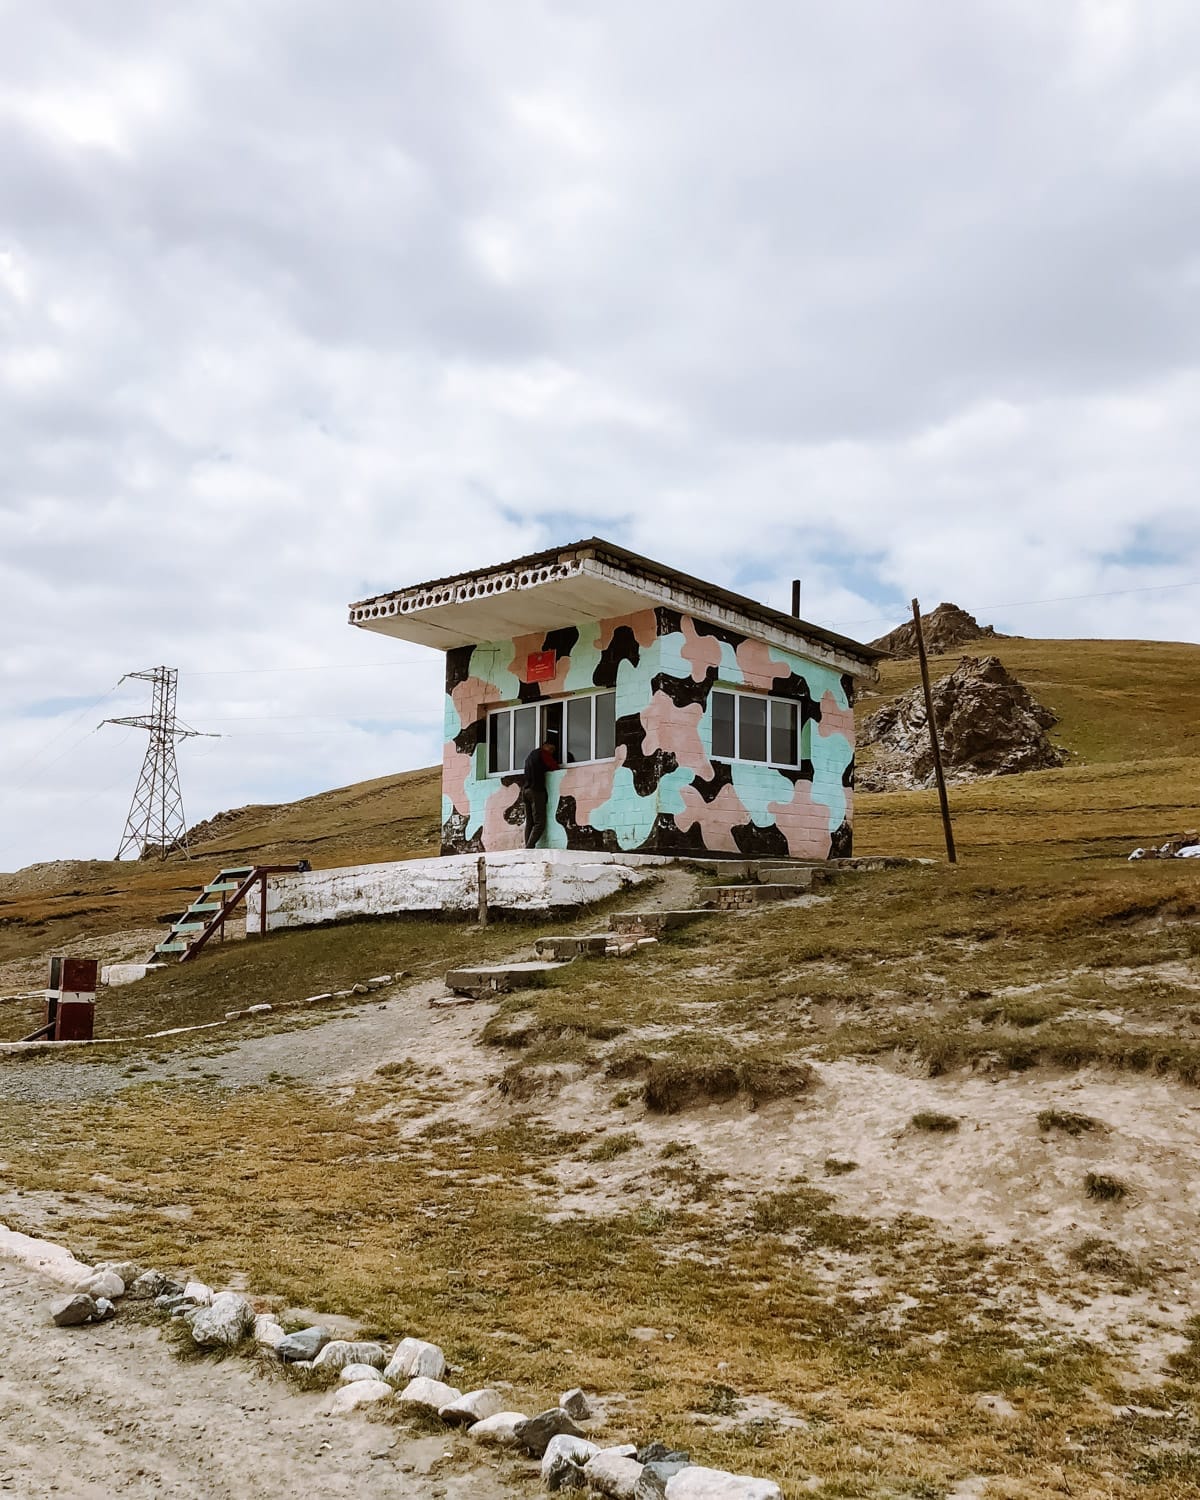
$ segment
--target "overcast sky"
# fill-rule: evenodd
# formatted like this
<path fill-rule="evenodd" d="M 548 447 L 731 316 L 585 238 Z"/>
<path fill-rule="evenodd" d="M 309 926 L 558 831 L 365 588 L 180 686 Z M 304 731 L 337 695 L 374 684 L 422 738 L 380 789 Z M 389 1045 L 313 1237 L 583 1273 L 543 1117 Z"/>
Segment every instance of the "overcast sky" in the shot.
<path fill-rule="evenodd" d="M 0 866 L 115 852 L 146 736 L 95 723 L 143 708 L 145 683 L 110 691 L 123 672 L 162 663 L 180 668 L 180 714 L 223 738 L 189 741 L 179 754 L 189 819 L 250 801 L 280 800 L 435 760 L 440 744 L 441 656 L 347 627 L 345 605 L 365 595 L 595 533 L 786 608 L 790 577 L 804 578 L 804 614 L 868 639 L 901 620 L 909 596 L 953 600 L 1018 633 L 1200 639 L 1200 344 L 1200 7 L 1192 0 L 592 0 L 254 0 L 0 0 Z"/>

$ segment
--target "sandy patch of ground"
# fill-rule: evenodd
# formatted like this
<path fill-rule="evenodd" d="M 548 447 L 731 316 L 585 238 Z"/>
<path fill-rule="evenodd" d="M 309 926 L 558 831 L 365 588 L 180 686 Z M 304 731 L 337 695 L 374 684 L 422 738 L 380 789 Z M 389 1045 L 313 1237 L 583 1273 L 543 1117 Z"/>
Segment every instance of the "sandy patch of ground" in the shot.
<path fill-rule="evenodd" d="M 1200 1094 L 1171 1080 L 1095 1072 L 1063 1075 L 1039 1070 L 1000 1078 L 968 1075 L 934 1080 L 869 1063 L 843 1060 L 818 1066 L 819 1082 L 809 1096 L 752 1110 L 740 1103 L 706 1106 L 671 1116 L 648 1115 L 639 1104 L 614 1112 L 594 1074 L 570 1081 L 555 1098 L 537 1100 L 538 1118 L 563 1131 L 633 1132 L 641 1144 L 606 1163 L 563 1161 L 554 1213 L 600 1217 L 627 1209 L 631 1201 L 671 1205 L 685 1198 L 694 1182 L 713 1173 L 722 1214 L 745 1213 L 756 1197 L 804 1179 L 834 1195 L 839 1211 L 883 1222 L 908 1214 L 931 1222 L 952 1240 L 984 1240 L 994 1251 L 1014 1254 L 1010 1287 L 997 1282 L 992 1305 L 1005 1307 L 1013 1327 L 1073 1334 L 1111 1349 L 1134 1380 L 1160 1379 L 1166 1357 L 1185 1346 L 1181 1331 L 1200 1297 Z M 1121 1288 L 1119 1279 L 1082 1272 L 1069 1263 L 1069 1251 L 1095 1236 L 1129 1253 L 1151 1273 L 1148 1288 Z M 1092 1116 L 1105 1127 L 1075 1136 L 1039 1129 L 1037 1115 L 1050 1106 Z M 1088 1172 L 1109 1174 L 1127 1185 L 1127 1196 L 1113 1203 L 1090 1199 L 1084 1181 Z M 912 1128 L 912 1116 L 923 1110 L 951 1114 L 962 1122 L 955 1132 L 935 1133 Z M 852 1296 L 870 1297 L 859 1267 L 831 1263 L 832 1279 Z M 664 1181 L 662 1148 L 691 1148 L 683 1180 Z M 827 1174 L 826 1159 L 857 1165 L 840 1175 Z"/>

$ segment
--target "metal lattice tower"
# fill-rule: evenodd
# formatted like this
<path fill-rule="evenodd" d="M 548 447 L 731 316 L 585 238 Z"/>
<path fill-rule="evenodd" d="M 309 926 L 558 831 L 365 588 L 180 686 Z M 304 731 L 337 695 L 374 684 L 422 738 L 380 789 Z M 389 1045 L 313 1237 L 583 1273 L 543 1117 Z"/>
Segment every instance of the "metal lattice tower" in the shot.
<path fill-rule="evenodd" d="M 188 854 L 187 830 L 175 752 L 176 741 L 200 735 L 176 719 L 177 669 L 159 667 L 126 674 L 121 681 L 135 678 L 153 683 L 152 709 L 149 715 L 108 719 L 102 722 L 146 729 L 151 735 L 116 858 L 122 860 L 131 849 L 139 859 L 156 852 L 161 860 L 176 849 Z"/>

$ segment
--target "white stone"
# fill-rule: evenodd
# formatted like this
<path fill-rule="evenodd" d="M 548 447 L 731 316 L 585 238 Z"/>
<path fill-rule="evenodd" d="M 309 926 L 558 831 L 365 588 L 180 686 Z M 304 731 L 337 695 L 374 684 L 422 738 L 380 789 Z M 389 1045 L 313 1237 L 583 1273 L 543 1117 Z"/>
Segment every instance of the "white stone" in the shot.
<path fill-rule="evenodd" d="M 469 1426 L 502 1412 L 504 1408 L 504 1399 L 497 1390 L 484 1388 L 464 1394 L 459 1400 L 442 1408 L 438 1414 L 449 1424 Z"/>
<path fill-rule="evenodd" d="M 423 1340 L 405 1337 L 399 1344 L 394 1355 L 384 1370 L 384 1378 L 397 1383 L 419 1375 L 438 1381 L 445 1374 L 446 1364 L 443 1352 L 438 1346 Z"/>
<path fill-rule="evenodd" d="M 142 1268 L 135 1262 L 127 1260 L 119 1262 L 102 1262 L 97 1265 L 97 1270 L 111 1272 L 121 1279 L 126 1289 L 142 1274 Z"/>
<path fill-rule="evenodd" d="M 243 1013 L 247 1016 L 266 1014 L 272 1012 L 273 1006 L 268 1003 L 260 1003 L 248 1006 Z"/>
<path fill-rule="evenodd" d="M 520 1424 L 528 1420 L 526 1414 L 510 1411 L 503 1411 L 478 1421 L 468 1429 L 468 1436 L 482 1443 L 506 1447 L 516 1446 L 517 1441 L 515 1429 Z"/>
<path fill-rule="evenodd" d="M 322 1348 L 313 1361 L 315 1367 L 338 1371 L 351 1364 L 365 1364 L 373 1366 L 377 1371 L 382 1371 L 388 1362 L 385 1350 L 377 1343 L 332 1340 Z"/>
<path fill-rule="evenodd" d="M 96 1321 L 106 1321 L 116 1315 L 117 1310 L 115 1305 L 108 1297 L 101 1296 L 95 1299 L 96 1313 Z"/>
<path fill-rule="evenodd" d="M 236 1347 L 255 1323 L 253 1308 L 247 1299 L 238 1292 L 226 1291 L 215 1295 L 209 1305 L 202 1307 L 191 1323 L 192 1336 L 197 1344 L 204 1347 Z"/>
<path fill-rule="evenodd" d="M 666 1485 L 666 1500 L 782 1500 L 782 1493 L 778 1485 L 771 1481 L 714 1470 L 698 1466 L 690 1466 L 669 1478 Z"/>
<path fill-rule="evenodd" d="M 95 1268 L 76 1260 L 65 1247 L 12 1230 L 0 1223 L 0 1256 L 14 1260 L 36 1271 L 45 1278 L 72 1289 L 77 1281 L 93 1273 Z M 11 1044 L 15 1046 L 25 1046 L 29 1044 Z"/>
<path fill-rule="evenodd" d="M 351 1363 L 344 1366 L 340 1371 L 339 1380 L 345 1384 L 366 1380 L 377 1382 L 381 1380 L 381 1373 L 378 1367 L 374 1365 L 361 1363 Z M 320 1364 L 319 1360 L 314 1363 L 314 1367 Z"/>
<path fill-rule="evenodd" d="M 542 1483 L 547 1490 L 554 1491 L 564 1487 L 564 1481 L 575 1472 L 583 1470 L 584 1466 L 601 1451 L 598 1446 L 582 1438 L 559 1433 L 551 1438 L 542 1457 L 540 1470 Z"/>
<path fill-rule="evenodd" d="M 284 1329 L 271 1314 L 260 1314 L 255 1319 L 253 1334 L 255 1342 L 265 1347 L 273 1349 L 280 1343 L 285 1336 Z"/>
<path fill-rule="evenodd" d="M 1005 1422 L 1018 1420 L 1019 1413 L 1016 1407 L 1003 1395 L 987 1393 L 981 1393 L 975 1397 L 975 1405 L 981 1410 L 998 1421 Z"/>
<path fill-rule="evenodd" d="M 189 1280 L 184 1287 L 184 1296 L 198 1306 L 206 1306 L 212 1303 L 213 1297 L 212 1289 L 205 1284 L 195 1280 Z"/>
<path fill-rule="evenodd" d="M 134 963 L 116 963 L 104 966 L 100 969 L 100 982 L 102 986 L 118 987 L 140 981 L 150 972 L 163 968 L 166 965 L 159 963 Z"/>
<path fill-rule="evenodd" d="M 125 1285 L 121 1278 L 114 1272 L 96 1269 L 80 1279 L 75 1286 L 75 1290 L 92 1296 L 96 1298 L 103 1297 L 113 1300 L 124 1295 Z"/>
<path fill-rule="evenodd" d="M 347 1384 L 339 1388 L 328 1403 L 326 1410 L 332 1415 L 344 1414 L 361 1405 L 373 1403 L 392 1398 L 395 1394 L 392 1386 L 380 1379 L 369 1380 L 365 1379 Z"/>
<path fill-rule="evenodd" d="M 610 1450 L 605 1450 L 596 1454 L 585 1466 L 585 1476 L 593 1491 L 616 1500 L 633 1500 L 642 1471 L 642 1465 L 629 1455 Z"/>
<path fill-rule="evenodd" d="M 267 882 L 267 930 L 409 911 L 477 910 L 477 854 L 378 863 L 271 876 Z M 644 880 L 669 861 L 661 857 L 632 854 L 613 855 L 588 851 L 519 849 L 487 854 L 489 899 L 493 906 L 508 909 L 542 910 L 552 907 L 573 907 L 601 900 Z M 261 915 L 257 899 L 246 911 L 246 932 L 252 935 L 260 931 Z"/>
<path fill-rule="evenodd" d="M 461 1391 L 438 1380 L 419 1376 L 412 1379 L 404 1389 L 398 1393 L 397 1400 L 407 1406 L 436 1415 L 443 1407 L 452 1404 L 463 1396 Z"/>

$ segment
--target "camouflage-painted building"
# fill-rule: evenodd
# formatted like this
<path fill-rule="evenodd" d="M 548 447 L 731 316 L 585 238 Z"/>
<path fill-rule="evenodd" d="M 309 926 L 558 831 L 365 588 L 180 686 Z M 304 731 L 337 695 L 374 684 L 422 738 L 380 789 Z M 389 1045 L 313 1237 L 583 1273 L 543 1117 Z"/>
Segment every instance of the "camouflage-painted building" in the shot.
<path fill-rule="evenodd" d="M 855 680 L 875 678 L 876 651 L 596 538 L 504 564 L 366 599 L 349 607 L 352 625 L 438 648 L 447 652 L 442 827 L 444 854 L 523 848 L 521 770 L 527 752 L 549 735 L 558 742 L 563 769 L 549 775 L 546 847 L 592 851 L 823 858 L 852 852 Z"/>

